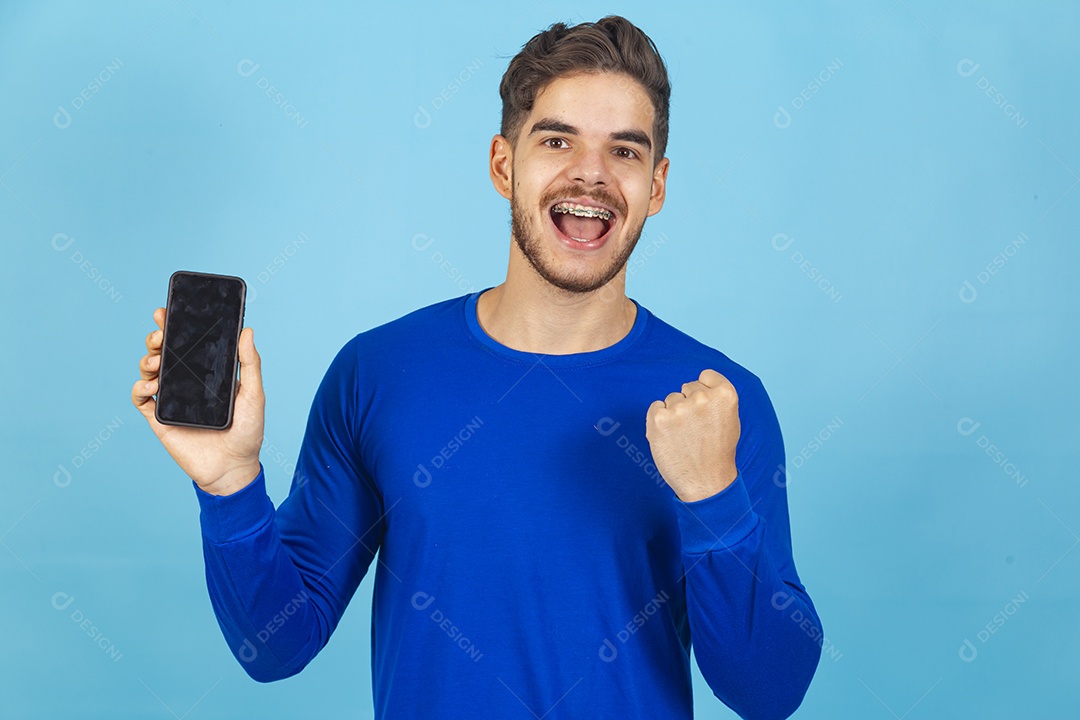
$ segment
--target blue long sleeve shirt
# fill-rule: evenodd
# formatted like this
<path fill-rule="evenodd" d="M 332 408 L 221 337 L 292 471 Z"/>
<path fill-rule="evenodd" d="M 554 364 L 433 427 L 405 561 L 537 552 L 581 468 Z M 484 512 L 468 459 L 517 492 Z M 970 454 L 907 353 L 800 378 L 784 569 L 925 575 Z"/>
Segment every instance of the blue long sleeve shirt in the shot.
<path fill-rule="evenodd" d="M 816 610 L 797 574 L 792 556 L 781 431 L 761 380 L 717 350 L 702 345 L 638 305 L 634 325 L 624 339 L 599 351 L 562 355 L 533 354 L 505 347 L 486 334 L 476 318 L 477 292 L 431 305 L 351 338 L 333 359 L 313 400 L 289 495 L 275 510 L 266 492 L 264 474 L 233 496 L 211 496 L 197 487 L 209 595 L 220 627 L 233 653 L 251 677 L 264 683 L 297 674 L 325 646 L 366 571 L 375 568 L 372 614 L 372 681 L 376 718 L 692 718 L 690 646 L 715 696 L 746 719 L 788 718 L 803 699 L 820 657 L 822 634 Z M 715 496 L 687 504 L 676 497 L 653 464 L 644 430 L 647 406 L 696 378 L 707 367 L 726 375 L 738 392 L 741 433 L 736 452 L 737 480 Z"/>

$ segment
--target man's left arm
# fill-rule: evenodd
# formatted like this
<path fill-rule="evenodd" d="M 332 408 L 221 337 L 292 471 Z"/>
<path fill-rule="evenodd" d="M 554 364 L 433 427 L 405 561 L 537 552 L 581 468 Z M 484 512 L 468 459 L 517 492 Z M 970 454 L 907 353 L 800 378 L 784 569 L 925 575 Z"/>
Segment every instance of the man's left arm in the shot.
<path fill-rule="evenodd" d="M 776 415 L 764 387 L 756 377 L 742 387 L 742 398 L 725 376 L 707 368 L 698 378 L 649 406 L 645 429 L 655 464 L 674 491 L 680 534 L 692 646 L 700 671 L 716 696 L 745 719 L 787 718 L 797 709 L 807 690 L 819 661 L 823 636 L 817 613 L 797 574 L 792 555 L 787 506 L 783 443 Z"/>

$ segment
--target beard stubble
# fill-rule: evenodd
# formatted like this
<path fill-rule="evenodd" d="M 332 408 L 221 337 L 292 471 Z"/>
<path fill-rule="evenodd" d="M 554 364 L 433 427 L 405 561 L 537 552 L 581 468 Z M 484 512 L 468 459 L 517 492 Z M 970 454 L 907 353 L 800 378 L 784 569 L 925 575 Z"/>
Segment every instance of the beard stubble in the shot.
<path fill-rule="evenodd" d="M 562 290 L 573 293 L 590 293 L 602 288 L 620 272 L 627 262 L 643 230 L 644 220 L 635 228 L 631 228 L 623 246 L 608 265 L 591 274 L 560 272 L 560 268 L 545 257 L 542 229 L 534 227 L 524 207 L 517 200 L 518 194 L 511 195 L 511 230 L 517 245 L 534 270 L 548 283 Z M 557 199 L 567 197 L 590 197 L 615 209 L 620 219 L 626 218 L 625 208 L 618 200 L 604 193 L 589 192 L 579 187 L 570 187 L 546 194 L 541 200 L 540 207 L 545 208 Z"/>

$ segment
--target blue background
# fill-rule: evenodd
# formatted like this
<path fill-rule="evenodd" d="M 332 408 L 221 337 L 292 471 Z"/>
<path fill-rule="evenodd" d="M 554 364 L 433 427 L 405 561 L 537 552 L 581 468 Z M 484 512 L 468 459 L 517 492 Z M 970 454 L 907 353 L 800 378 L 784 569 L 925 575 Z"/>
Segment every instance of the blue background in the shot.
<path fill-rule="evenodd" d="M 509 59 L 531 35 L 557 20 L 580 22 L 618 11 L 645 29 L 666 56 L 673 84 L 668 201 L 644 226 L 627 291 L 653 312 L 756 372 L 772 395 L 786 439 L 795 561 L 823 619 L 829 645 L 798 718 L 1073 718 L 1080 687 L 1080 492 L 1073 476 L 1080 430 L 1075 373 L 1080 156 L 1077 128 L 1079 6 L 1074 3 L 933 3 L 922 0 L 803 4 L 536 3 L 274 5 L 165 0 L 127 4 L 0 3 L 0 235 L 3 239 L 1 446 L 8 461 L 0 507 L 0 679 L 3 717 L 213 718 L 250 717 L 370 717 L 370 574 L 328 646 L 300 676 L 267 686 L 250 681 L 222 641 L 205 590 L 195 492 L 130 404 L 130 388 L 173 269 L 241 274 L 251 287 L 246 317 L 262 355 L 268 406 L 263 458 L 274 503 L 285 498 L 313 392 L 334 353 L 354 334 L 419 307 L 503 281 L 509 245 L 509 212 L 487 179 L 487 147 L 499 121 L 498 83 Z M 695 674 L 698 717 L 733 718 Z"/>

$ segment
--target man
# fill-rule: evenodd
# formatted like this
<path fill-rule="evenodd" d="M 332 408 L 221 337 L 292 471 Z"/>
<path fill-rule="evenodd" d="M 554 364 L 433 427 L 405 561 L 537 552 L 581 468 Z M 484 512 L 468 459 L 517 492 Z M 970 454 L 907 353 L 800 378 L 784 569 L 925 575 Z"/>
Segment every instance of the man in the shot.
<path fill-rule="evenodd" d="M 503 124 L 490 146 L 490 177 L 497 191 L 510 200 L 512 227 L 507 281 L 496 287 L 432 305 L 353 337 L 334 359 L 315 395 L 289 496 L 276 510 L 267 496 L 260 458 L 264 404 L 258 356 L 248 327 L 240 341 L 241 380 L 232 427 L 224 432 L 160 426 L 153 415 L 162 332 L 150 334 L 132 399 L 172 456 L 192 479 L 199 499 L 209 593 L 224 636 L 248 674 L 263 683 L 297 674 L 324 646 L 376 554 L 372 647 L 375 712 L 378 718 L 692 718 L 690 648 L 715 695 L 745 718 L 787 718 L 800 704 L 820 658 L 820 623 L 792 562 L 780 428 L 764 387 L 754 374 L 668 325 L 625 295 L 625 265 L 645 223 L 665 202 L 669 84 L 665 67 L 651 40 L 622 17 L 568 27 L 560 23 L 535 36 L 511 62 L 501 84 Z"/>

